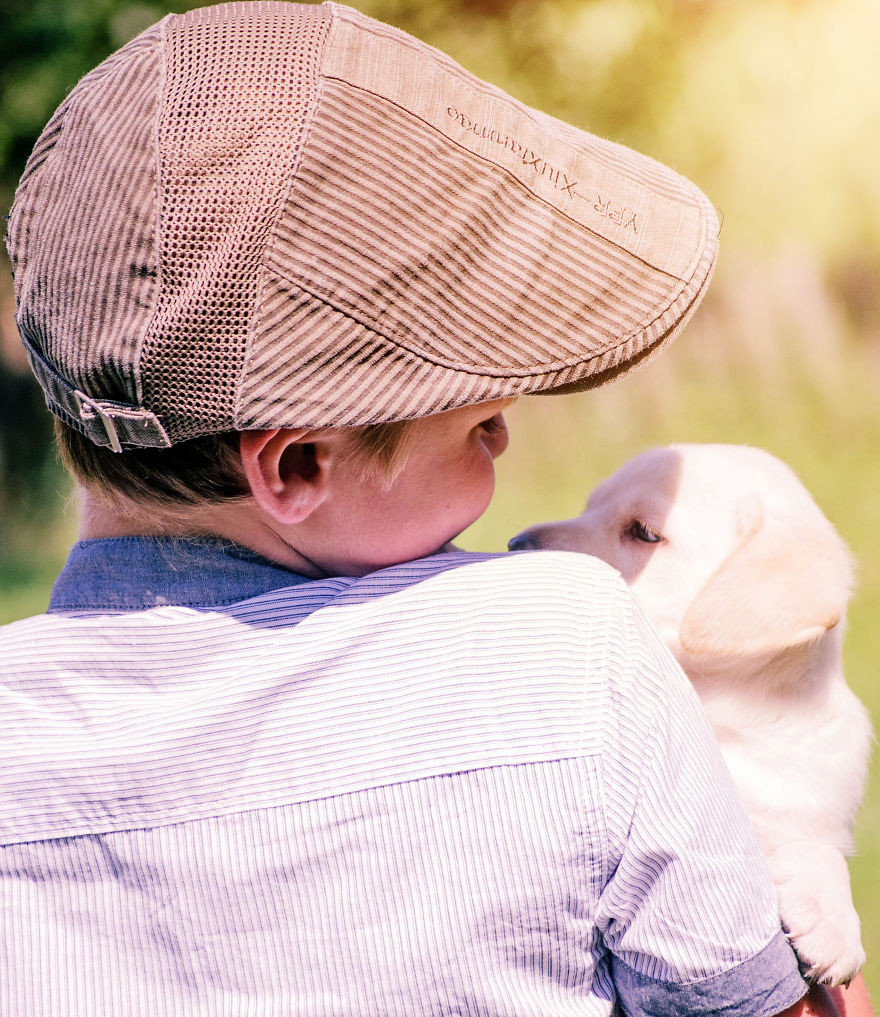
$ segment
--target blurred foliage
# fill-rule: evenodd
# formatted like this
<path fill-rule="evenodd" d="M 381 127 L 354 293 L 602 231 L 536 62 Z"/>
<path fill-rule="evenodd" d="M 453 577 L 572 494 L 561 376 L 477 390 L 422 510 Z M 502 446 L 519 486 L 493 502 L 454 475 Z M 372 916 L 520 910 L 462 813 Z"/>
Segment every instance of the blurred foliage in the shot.
<path fill-rule="evenodd" d="M 711 292 L 683 338 L 648 369 L 601 392 L 575 398 L 523 400 L 511 413 L 514 442 L 499 464 L 499 491 L 489 512 L 460 542 L 467 547 L 501 550 L 510 535 L 531 522 L 576 513 L 596 481 L 641 447 L 670 440 L 732 441 L 763 445 L 793 464 L 862 562 L 860 589 L 850 615 L 846 663 L 851 684 L 880 719 L 880 697 L 874 678 L 880 653 L 880 413 L 880 81 L 880 2 L 869 0 L 351 0 L 366 13 L 418 35 L 533 106 L 658 158 L 698 181 L 723 214 L 722 253 Z M 5 209 L 35 138 L 57 104 L 83 73 L 165 13 L 198 5 L 100 0 L 0 0 L 0 204 Z M 8 265 L 0 264 L 0 622 L 38 611 L 75 530 L 75 514 L 62 511 L 69 489 L 54 463 L 42 398 L 29 380 L 14 333 Z M 880 776 L 875 764 L 852 869 L 869 958 L 868 981 L 880 990 L 880 900 L 874 874 L 880 862 Z"/>
<path fill-rule="evenodd" d="M 0 0 L 0 108 L 3 112 L 0 122 L 0 183 L 7 197 L 11 193 L 37 136 L 55 108 L 76 82 L 110 53 L 170 10 L 186 10 L 196 4 L 156 5 L 108 0 L 33 0 L 26 4 L 18 0 Z"/>

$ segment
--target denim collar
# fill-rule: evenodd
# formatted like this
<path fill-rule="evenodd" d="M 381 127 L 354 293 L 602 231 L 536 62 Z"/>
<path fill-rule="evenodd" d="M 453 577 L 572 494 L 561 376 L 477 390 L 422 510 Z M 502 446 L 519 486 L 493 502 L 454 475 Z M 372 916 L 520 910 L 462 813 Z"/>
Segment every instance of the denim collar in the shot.
<path fill-rule="evenodd" d="M 240 546 L 218 540 L 198 539 L 122 537 L 81 541 L 74 545 L 52 591 L 48 612 L 89 610 L 106 611 L 136 611 L 167 604 L 206 608 L 217 607 L 243 600 L 277 589 L 309 581 L 306 577 L 289 571 Z"/>

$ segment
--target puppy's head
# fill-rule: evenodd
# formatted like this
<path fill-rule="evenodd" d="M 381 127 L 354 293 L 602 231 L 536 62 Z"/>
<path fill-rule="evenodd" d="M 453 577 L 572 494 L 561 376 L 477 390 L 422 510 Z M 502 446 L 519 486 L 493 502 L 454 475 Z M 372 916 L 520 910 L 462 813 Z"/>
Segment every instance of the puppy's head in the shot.
<path fill-rule="evenodd" d="M 792 471 L 768 453 L 748 447 L 717 445 L 681 445 L 648 451 L 631 460 L 596 489 L 582 514 L 574 519 L 533 527 L 516 536 L 509 545 L 512 550 L 557 548 L 595 554 L 616 568 L 630 585 L 666 641 L 688 670 L 706 670 L 710 662 L 766 656 L 813 643 L 842 620 L 852 584 L 852 565 L 846 547 Z"/>

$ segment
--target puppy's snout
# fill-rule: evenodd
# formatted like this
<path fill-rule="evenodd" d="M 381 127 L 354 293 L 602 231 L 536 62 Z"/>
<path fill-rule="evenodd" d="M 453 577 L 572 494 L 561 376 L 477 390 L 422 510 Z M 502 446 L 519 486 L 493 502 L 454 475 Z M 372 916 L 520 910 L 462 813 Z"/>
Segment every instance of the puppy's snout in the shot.
<path fill-rule="evenodd" d="M 591 553 L 588 538 L 581 517 L 536 525 L 522 531 L 508 542 L 508 549 L 512 551 L 535 550 L 565 550 L 586 553 Z"/>
<path fill-rule="evenodd" d="M 514 551 L 533 550 L 537 546 L 530 535 L 530 531 L 526 530 L 518 534 L 508 541 L 508 551 Z"/>
<path fill-rule="evenodd" d="M 522 531 L 511 539 L 508 543 L 508 550 L 515 551 L 549 549 L 558 549 L 566 547 L 564 543 L 560 543 L 561 526 L 558 522 L 533 526 Z"/>

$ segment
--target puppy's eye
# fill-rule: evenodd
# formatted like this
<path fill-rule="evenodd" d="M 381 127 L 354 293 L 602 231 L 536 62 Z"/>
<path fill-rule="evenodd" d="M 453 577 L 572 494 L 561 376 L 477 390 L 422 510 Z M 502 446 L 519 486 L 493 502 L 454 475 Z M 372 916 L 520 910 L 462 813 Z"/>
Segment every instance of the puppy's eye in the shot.
<path fill-rule="evenodd" d="M 662 542 L 664 538 L 659 534 L 655 532 L 639 520 L 633 520 L 625 532 L 629 536 L 634 539 L 649 544 L 654 544 Z"/>

